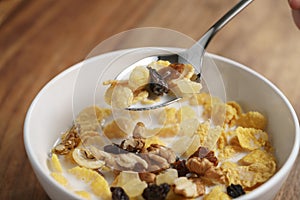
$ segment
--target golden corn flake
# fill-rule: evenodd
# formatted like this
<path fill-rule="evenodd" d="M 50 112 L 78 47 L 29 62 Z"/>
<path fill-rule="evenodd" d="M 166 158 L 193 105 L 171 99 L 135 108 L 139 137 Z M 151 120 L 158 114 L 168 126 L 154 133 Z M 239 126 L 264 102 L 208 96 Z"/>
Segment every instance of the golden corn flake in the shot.
<path fill-rule="evenodd" d="M 138 66 L 134 68 L 130 74 L 128 82 L 129 87 L 134 91 L 139 88 L 147 84 L 149 80 L 149 70 L 146 68 L 142 66 Z"/>
<path fill-rule="evenodd" d="M 199 135 L 194 135 L 192 138 L 191 144 L 190 145 L 186 147 L 186 151 L 184 152 L 183 156 L 187 158 L 191 156 L 193 153 L 197 151 L 197 150 L 200 146 L 200 139 Z"/>
<path fill-rule="evenodd" d="M 76 126 L 80 127 L 81 134 L 82 133 L 84 133 L 86 131 L 96 131 L 100 128 L 100 124 L 99 123 L 104 119 L 110 115 L 111 115 L 111 110 L 109 109 L 102 109 L 96 106 L 92 106 L 84 109 L 78 114 L 75 120 L 75 122 Z"/>
<path fill-rule="evenodd" d="M 180 129 L 180 128 L 179 124 L 175 124 L 171 126 L 167 126 L 160 128 L 155 128 L 151 130 L 149 130 L 157 135 L 157 136 L 162 137 L 172 137 L 178 134 L 178 133 Z"/>
<path fill-rule="evenodd" d="M 163 68 L 166 67 L 168 67 L 171 63 L 169 61 L 159 60 L 157 61 L 155 61 L 149 64 L 149 68 L 150 67 L 158 71 Z"/>
<path fill-rule="evenodd" d="M 233 101 L 229 101 L 225 104 L 229 105 L 235 109 L 238 116 L 240 116 L 242 113 L 243 112 L 241 107 L 237 102 Z"/>
<path fill-rule="evenodd" d="M 239 184 L 246 188 L 250 188 L 262 183 L 268 180 L 272 176 L 273 176 L 276 171 L 276 163 L 274 157 L 268 153 L 262 150 L 255 150 L 244 157 L 238 162 L 243 165 L 239 165 L 235 163 L 228 162 L 224 162 L 221 167 L 226 175 L 227 180 L 229 184 Z"/>
<path fill-rule="evenodd" d="M 149 137 L 145 139 L 145 144 L 144 148 L 148 148 L 151 144 L 156 144 L 165 146 L 166 145 L 163 141 L 158 138 L 160 137 L 154 136 L 150 137 Z"/>
<path fill-rule="evenodd" d="M 85 182 L 86 183 L 92 182 L 94 180 L 98 177 L 101 176 L 100 174 L 95 171 L 84 167 L 76 166 L 76 167 L 69 169 L 68 172 L 73 175 L 78 179 Z"/>
<path fill-rule="evenodd" d="M 68 180 L 60 173 L 56 172 L 52 172 L 51 175 L 57 182 L 64 186 L 67 186 L 68 184 Z"/>
<path fill-rule="evenodd" d="M 103 129 L 103 133 L 110 139 L 116 139 L 125 138 L 127 137 L 127 133 L 122 130 L 119 125 L 114 119 L 113 121 L 106 125 Z"/>
<path fill-rule="evenodd" d="M 216 144 L 217 144 L 217 142 L 222 132 L 222 128 L 219 126 L 218 126 L 214 128 L 210 128 L 208 131 L 208 133 L 204 141 L 203 146 L 209 149 L 214 149 Z"/>
<path fill-rule="evenodd" d="M 203 105 L 204 106 L 209 105 L 210 107 L 211 103 L 211 96 L 207 93 L 195 93 L 197 94 L 193 94 L 189 100 L 189 104 L 193 106 L 199 105 Z"/>
<path fill-rule="evenodd" d="M 204 142 L 208 134 L 208 130 L 210 129 L 210 125 L 209 122 L 206 121 L 206 122 L 199 124 L 197 130 L 196 129 L 196 134 L 200 136 L 199 139 L 200 137 L 200 143 L 203 144 L 204 144 Z"/>
<path fill-rule="evenodd" d="M 193 66 L 189 64 L 185 64 L 184 67 L 182 74 L 183 77 L 187 79 L 191 79 L 194 74 L 195 74 L 195 70 Z"/>
<path fill-rule="evenodd" d="M 168 106 L 166 109 L 165 107 L 159 115 L 158 118 L 158 122 L 163 125 L 172 124 L 177 123 L 177 116 L 176 118 L 177 109 L 172 107 L 168 108 Z"/>
<path fill-rule="evenodd" d="M 75 195 L 76 194 L 82 198 L 86 200 L 90 200 L 91 198 L 91 197 L 90 193 L 89 193 L 85 191 L 75 191 Z"/>
<path fill-rule="evenodd" d="M 131 103 L 135 104 L 142 101 L 146 100 L 149 95 L 150 94 L 146 91 L 139 91 L 138 93 L 134 93 L 134 95 L 133 102 Z"/>
<path fill-rule="evenodd" d="M 103 176 L 99 175 L 98 177 L 91 182 L 90 186 L 94 194 L 100 197 L 104 200 L 110 200 L 111 198 L 111 193 L 109 184 L 107 182 Z"/>
<path fill-rule="evenodd" d="M 176 116 L 177 118 L 179 123 L 186 120 L 191 119 L 195 119 L 196 117 L 196 113 L 194 109 L 189 106 L 183 106 L 177 111 Z"/>
<path fill-rule="evenodd" d="M 239 161 L 240 164 L 243 165 L 251 165 L 251 164 L 259 162 L 260 163 L 266 164 L 274 162 L 275 164 L 275 157 L 271 154 L 263 150 L 258 149 L 251 152 L 245 156 L 241 159 Z"/>
<path fill-rule="evenodd" d="M 180 135 L 192 136 L 193 135 L 198 132 L 197 131 L 199 126 L 199 121 L 196 119 L 187 119 L 189 120 L 185 120 L 181 122 L 180 127 Z M 200 135 L 199 136 L 200 138 Z"/>
<path fill-rule="evenodd" d="M 225 193 L 225 188 L 221 186 L 217 186 L 213 188 L 208 194 L 204 195 L 203 200 L 228 200 L 232 199 Z"/>
<path fill-rule="evenodd" d="M 117 108 L 126 108 L 132 105 L 133 103 L 133 94 L 132 90 L 128 87 L 120 85 L 117 85 L 116 87 L 115 85 L 112 95 L 111 103 L 112 107 Z"/>
<path fill-rule="evenodd" d="M 242 152 L 243 152 L 243 150 L 240 146 L 232 145 L 228 145 L 226 146 L 222 149 L 219 150 L 218 158 L 221 160 L 226 159 L 232 158 L 238 154 Z"/>
<path fill-rule="evenodd" d="M 237 111 L 235 107 L 231 106 L 231 104 L 226 103 L 225 108 L 226 110 L 225 123 L 229 125 L 229 127 L 231 127 L 235 125 L 237 118 L 238 120 L 238 115 Z"/>
<path fill-rule="evenodd" d="M 268 140 L 268 136 L 267 133 L 261 130 L 252 128 L 246 128 L 238 127 L 235 131 L 239 142 L 241 147 L 247 150 L 254 150 L 264 146 Z"/>
<path fill-rule="evenodd" d="M 51 159 L 50 164 L 51 162 L 51 168 L 53 172 L 56 172 L 61 173 L 63 171 L 62 168 L 61 164 L 58 158 L 57 154 L 52 153 Z"/>
<path fill-rule="evenodd" d="M 266 118 L 260 113 L 259 112 L 251 111 L 246 113 L 241 114 L 241 115 L 237 121 L 237 125 L 247 128 L 252 128 L 264 130 L 266 126 L 267 122 Z"/>

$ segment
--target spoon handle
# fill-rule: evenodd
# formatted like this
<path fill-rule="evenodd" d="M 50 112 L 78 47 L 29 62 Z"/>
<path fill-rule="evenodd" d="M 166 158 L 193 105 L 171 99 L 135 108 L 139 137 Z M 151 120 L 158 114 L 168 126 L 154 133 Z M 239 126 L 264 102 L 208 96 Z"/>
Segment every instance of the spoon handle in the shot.
<path fill-rule="evenodd" d="M 217 32 L 222 28 L 234 17 L 241 11 L 250 4 L 253 0 L 242 0 L 238 3 L 231 9 L 222 17 L 210 28 L 198 42 L 202 47 L 203 48 L 205 49 L 210 41 Z"/>

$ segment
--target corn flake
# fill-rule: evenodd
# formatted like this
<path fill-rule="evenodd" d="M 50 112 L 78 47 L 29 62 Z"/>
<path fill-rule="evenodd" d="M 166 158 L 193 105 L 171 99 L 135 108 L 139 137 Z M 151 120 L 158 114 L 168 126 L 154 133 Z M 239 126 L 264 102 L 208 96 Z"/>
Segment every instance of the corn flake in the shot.
<path fill-rule="evenodd" d="M 68 180 L 60 173 L 56 172 L 52 172 L 51 175 L 57 182 L 64 186 L 67 186 L 68 184 Z"/>
<path fill-rule="evenodd" d="M 231 198 L 224 192 L 225 190 L 225 188 L 221 186 L 217 186 L 213 188 L 208 194 L 204 195 L 203 200 L 230 200 Z"/>
<path fill-rule="evenodd" d="M 267 122 L 266 118 L 260 113 L 259 112 L 251 111 L 246 113 L 241 114 L 241 115 L 237 121 L 237 125 L 247 128 L 252 128 L 264 130 L 266 126 Z"/>
<path fill-rule="evenodd" d="M 268 137 L 267 133 L 261 130 L 252 128 L 246 128 L 238 127 L 235 131 L 239 142 L 241 147 L 247 150 L 254 150 L 264 146 L 268 140 Z"/>

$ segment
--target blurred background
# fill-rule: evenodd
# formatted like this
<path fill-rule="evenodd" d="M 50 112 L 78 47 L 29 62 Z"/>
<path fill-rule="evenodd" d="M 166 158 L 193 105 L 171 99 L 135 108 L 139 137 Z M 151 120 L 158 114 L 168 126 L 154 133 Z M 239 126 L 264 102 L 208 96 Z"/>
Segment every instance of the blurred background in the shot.
<path fill-rule="evenodd" d="M 92 49 L 107 38 L 126 30 L 143 27 L 156 27 L 172 29 L 188 36 L 196 40 L 200 38 L 205 31 L 229 9 L 239 1 L 235 0 L 110 0 L 0 0 L 0 139 L 0 156 L 2 160 L 0 166 L 0 199 L 48 199 L 34 175 L 25 153 L 23 142 L 23 125 L 26 112 L 31 102 L 40 89 L 52 78 L 70 66 L 85 59 Z M 291 102 L 299 117 L 300 111 L 300 59 L 300 32 L 296 27 L 293 22 L 287 0 L 256 0 L 218 33 L 208 47 L 208 51 L 237 61 L 260 73 L 281 89 Z M 300 199 L 300 193 L 298 189 L 300 168 L 299 159 L 286 183 L 276 199 L 282 199 L 284 195 L 289 194 L 289 199 Z"/>

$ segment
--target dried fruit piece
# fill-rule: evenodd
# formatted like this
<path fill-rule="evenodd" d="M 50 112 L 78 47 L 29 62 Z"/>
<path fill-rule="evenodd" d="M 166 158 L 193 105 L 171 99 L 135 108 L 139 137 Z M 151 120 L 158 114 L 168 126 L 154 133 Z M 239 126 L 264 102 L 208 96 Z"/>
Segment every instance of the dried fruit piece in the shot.
<path fill-rule="evenodd" d="M 158 185 L 162 185 L 160 184 L 166 183 L 170 185 L 173 185 L 174 184 L 174 180 L 178 178 L 178 174 L 176 169 L 170 169 L 172 168 L 168 169 L 164 171 L 158 175 L 156 177 L 156 184 Z"/>
<path fill-rule="evenodd" d="M 241 185 L 237 184 L 238 185 L 232 184 L 230 184 L 227 188 L 227 193 L 230 197 L 235 198 L 236 198 L 244 194 L 245 194 L 245 192 L 242 187 Z"/>
<path fill-rule="evenodd" d="M 166 183 L 164 183 L 160 185 L 152 184 L 151 184 L 143 191 L 142 195 L 145 200 L 162 200 L 166 199 L 167 195 L 170 190 L 170 185 Z"/>
<path fill-rule="evenodd" d="M 125 191 L 124 192 L 123 188 L 119 187 L 111 187 L 110 190 L 112 193 L 112 200 L 129 200 L 129 198 Z"/>
<path fill-rule="evenodd" d="M 161 96 L 165 93 L 167 93 L 169 92 L 169 88 L 168 84 L 158 72 L 154 69 L 149 66 L 147 68 L 149 71 L 150 76 L 150 80 L 148 84 L 149 90 L 150 91 L 148 91 L 150 95 L 149 98 L 153 98 L 154 100 L 157 96 Z"/>
<path fill-rule="evenodd" d="M 205 192 L 205 187 L 201 181 L 200 179 L 188 179 L 185 177 L 178 177 L 174 182 L 175 186 L 174 191 L 176 194 L 179 194 L 185 197 L 192 198 L 200 196 L 204 194 Z"/>
<path fill-rule="evenodd" d="M 122 187 L 126 193 L 130 198 L 133 198 L 138 196 L 142 194 L 144 190 L 147 186 L 147 183 L 143 181 L 140 180 L 138 173 L 134 172 L 128 172 L 122 171 L 117 177 L 117 181 L 115 184 L 115 186 L 120 187 Z"/>
<path fill-rule="evenodd" d="M 177 160 L 176 162 L 172 164 L 172 168 L 176 169 L 178 174 L 178 177 L 183 177 L 187 175 L 189 172 L 190 174 L 190 172 L 186 166 L 186 160 Z"/>

